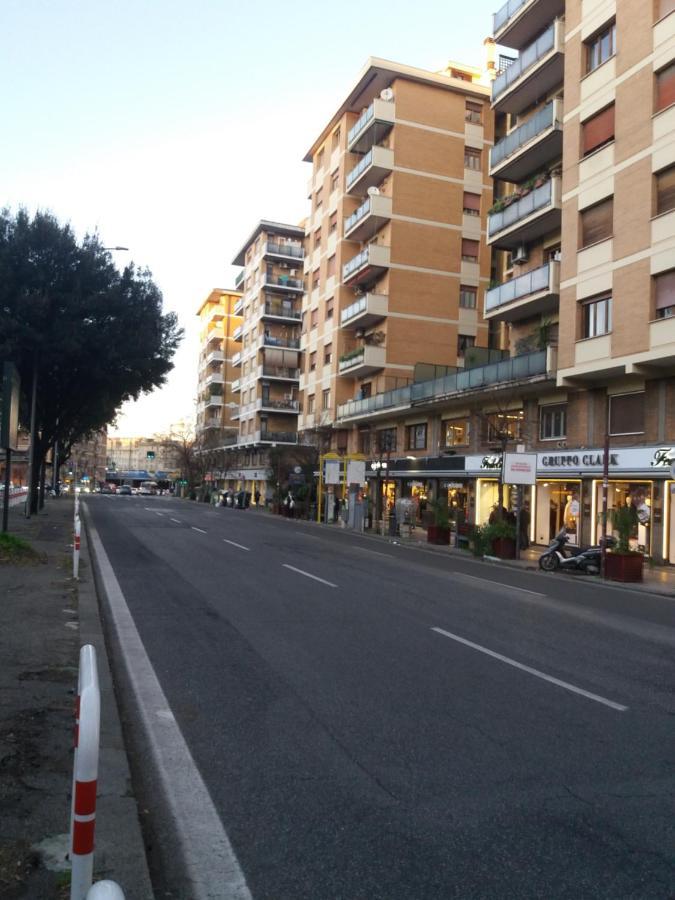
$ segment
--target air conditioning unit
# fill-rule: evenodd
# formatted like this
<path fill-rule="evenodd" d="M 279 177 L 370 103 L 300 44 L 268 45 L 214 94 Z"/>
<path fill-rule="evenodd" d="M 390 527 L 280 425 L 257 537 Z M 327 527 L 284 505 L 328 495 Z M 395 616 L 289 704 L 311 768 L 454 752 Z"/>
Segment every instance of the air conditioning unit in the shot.
<path fill-rule="evenodd" d="M 378 196 L 380 195 L 380 191 L 376 186 L 372 186 L 367 189 L 367 194 L 370 196 Z"/>
<path fill-rule="evenodd" d="M 388 87 L 384 89 L 380 92 L 380 98 L 385 101 L 389 102 L 393 101 L 394 97 L 394 93 L 392 89 Z"/>
<path fill-rule="evenodd" d="M 295 269 L 290 269 L 290 270 L 289 274 L 292 276 L 296 276 L 297 274 L 297 270 Z"/>
<path fill-rule="evenodd" d="M 513 250 L 511 257 L 513 263 L 525 263 L 528 259 L 528 253 L 526 245 L 520 245 Z"/>

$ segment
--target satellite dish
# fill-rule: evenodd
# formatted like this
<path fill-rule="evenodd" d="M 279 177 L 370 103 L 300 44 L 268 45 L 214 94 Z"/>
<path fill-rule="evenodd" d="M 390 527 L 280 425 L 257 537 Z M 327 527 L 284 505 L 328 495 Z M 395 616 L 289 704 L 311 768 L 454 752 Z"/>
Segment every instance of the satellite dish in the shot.
<path fill-rule="evenodd" d="M 380 94 L 380 98 L 385 101 L 392 101 L 394 98 L 394 93 L 391 88 L 387 87 L 387 88 L 383 89 Z"/>
<path fill-rule="evenodd" d="M 380 195 L 380 191 L 376 186 L 372 186 L 368 188 L 367 192 L 369 196 L 378 196 Z"/>

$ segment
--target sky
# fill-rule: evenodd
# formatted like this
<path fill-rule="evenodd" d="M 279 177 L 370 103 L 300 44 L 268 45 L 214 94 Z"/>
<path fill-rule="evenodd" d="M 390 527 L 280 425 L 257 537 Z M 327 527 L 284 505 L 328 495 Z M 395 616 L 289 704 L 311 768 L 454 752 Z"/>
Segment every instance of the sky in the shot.
<path fill-rule="evenodd" d="M 104 245 L 129 247 L 112 255 L 120 268 L 130 261 L 150 269 L 164 296 L 164 310 L 176 312 L 186 335 L 165 386 L 123 406 L 112 433 L 133 437 L 167 432 L 171 424 L 194 416 L 199 348 L 197 309 L 212 289 L 232 287 L 238 270 L 230 263 L 260 218 L 297 223 L 307 214 L 306 186 L 311 170 L 302 158 L 349 90 L 371 55 L 434 71 L 452 60 L 481 66 L 484 40 L 491 32 L 492 17 L 502 0 L 435 0 L 372 2 L 345 0 L 335 6 L 303 0 L 245 2 L 241 0 L 115 0 L 1 0 L 0 9 L 2 108 L 3 135 L 0 141 L 0 207 L 44 209 L 72 225 L 79 237 L 97 230 Z"/>

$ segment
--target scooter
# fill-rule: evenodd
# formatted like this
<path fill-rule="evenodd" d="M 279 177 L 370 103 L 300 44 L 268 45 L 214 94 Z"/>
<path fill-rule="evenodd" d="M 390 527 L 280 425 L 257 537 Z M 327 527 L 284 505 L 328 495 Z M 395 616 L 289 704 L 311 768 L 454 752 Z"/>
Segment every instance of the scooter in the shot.
<path fill-rule="evenodd" d="M 545 571 L 568 570 L 581 572 L 585 574 L 600 574 L 601 565 L 602 547 L 598 545 L 585 548 L 570 546 L 566 529 L 564 527 L 553 539 L 547 549 L 539 558 L 539 567 Z M 616 544 L 616 539 L 609 534 L 605 539 L 606 546 L 610 547 Z"/>

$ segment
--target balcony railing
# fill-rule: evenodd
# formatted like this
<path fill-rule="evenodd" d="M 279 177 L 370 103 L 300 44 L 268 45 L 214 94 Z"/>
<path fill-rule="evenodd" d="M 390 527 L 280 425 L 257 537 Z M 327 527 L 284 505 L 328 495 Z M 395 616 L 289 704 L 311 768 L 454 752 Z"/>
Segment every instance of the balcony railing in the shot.
<path fill-rule="evenodd" d="M 267 347 L 287 349 L 300 349 L 300 338 L 286 338 L 269 335 L 263 335 L 260 342 L 260 347 Z"/>
<path fill-rule="evenodd" d="M 553 180 L 551 179 L 542 185 L 500 211 L 492 213 L 488 216 L 488 237 L 491 238 L 541 209 L 550 206 L 553 200 Z"/>
<path fill-rule="evenodd" d="M 503 25 L 517 13 L 520 8 L 529 0 L 508 0 L 497 12 L 493 14 L 493 33 L 498 32 Z"/>
<path fill-rule="evenodd" d="M 258 433 L 256 433 L 256 438 L 262 442 L 297 444 L 298 442 L 298 436 L 297 432 L 260 431 L 258 437 Z"/>
<path fill-rule="evenodd" d="M 425 382 L 416 383 L 394 390 L 382 393 L 366 399 L 349 401 L 338 406 L 337 419 L 344 419 L 366 415 L 398 407 L 409 407 L 418 403 L 427 403 L 469 390 L 520 381 L 534 376 L 547 374 L 549 353 L 543 350 L 502 361 L 458 372 Z"/>
<path fill-rule="evenodd" d="M 300 310 L 297 310 L 287 304 L 280 303 L 276 303 L 272 301 L 266 301 L 264 307 L 264 315 L 273 316 L 280 318 L 292 319 L 297 321 L 301 320 L 302 314 Z"/>
<path fill-rule="evenodd" d="M 490 169 L 495 168 L 503 161 L 518 151 L 537 136 L 553 126 L 557 107 L 553 101 L 545 106 L 529 120 L 517 128 L 496 144 L 490 152 Z"/>
<path fill-rule="evenodd" d="M 260 376 L 266 378 L 279 378 L 287 380 L 299 380 L 300 374 L 300 369 L 291 367 L 273 366 L 265 365 L 261 367 Z"/>
<path fill-rule="evenodd" d="M 374 128 L 373 144 L 393 126 L 395 115 L 395 107 L 393 102 L 376 98 L 355 123 L 348 133 L 347 140 L 348 148 L 353 151 L 358 151 L 359 138 L 369 129 L 372 123 L 380 123 L 381 128 Z M 361 147 L 362 152 L 367 148 Z"/>
<path fill-rule="evenodd" d="M 548 263 L 489 290 L 486 294 L 485 301 L 485 315 L 494 312 L 511 303 L 542 292 L 557 292 L 559 264 L 556 260 Z"/>
<path fill-rule="evenodd" d="M 236 277 L 235 282 L 235 288 L 240 291 L 242 287 L 245 280 L 245 270 L 242 269 Z"/>
<path fill-rule="evenodd" d="M 299 400 L 275 399 L 262 397 L 257 402 L 257 408 L 259 409 L 295 412 L 299 411 Z"/>
<path fill-rule="evenodd" d="M 243 309 L 244 303 L 243 296 L 236 301 L 234 305 L 233 310 L 233 315 L 240 315 Z"/>
<path fill-rule="evenodd" d="M 371 324 L 386 317 L 388 313 L 388 295 L 365 294 L 341 312 L 341 326 L 349 326 L 354 322 L 359 325 Z"/>
<path fill-rule="evenodd" d="M 356 273 L 361 269 L 372 266 L 378 268 L 386 269 L 389 265 L 390 253 L 390 248 L 388 247 L 375 244 L 370 244 L 363 250 L 345 264 L 343 265 L 342 274 L 343 281 L 346 282 Z"/>
<path fill-rule="evenodd" d="M 279 286 L 290 289 L 296 289 L 303 290 L 304 287 L 302 279 L 293 278 L 289 276 L 282 276 L 266 275 L 264 279 L 265 284 L 275 286 Z"/>
<path fill-rule="evenodd" d="M 372 164 L 373 158 L 373 148 L 371 148 L 354 168 L 346 175 L 346 188 L 348 191 L 351 186 L 368 167 Z"/>
<path fill-rule="evenodd" d="M 563 59 L 562 54 L 564 37 L 560 20 L 555 20 L 535 41 L 523 50 L 519 57 L 494 80 L 492 87 L 492 102 L 494 107 L 501 111 L 517 112 L 526 107 L 538 97 L 543 96 L 563 78 Z M 557 59 L 557 65 L 551 66 L 548 62 L 539 67 L 539 63 L 550 56 L 551 60 Z M 517 92 L 509 93 L 519 80 L 523 82 Z M 555 55 L 551 52 L 557 47 L 560 53 Z M 529 78 L 530 72 L 534 78 Z"/>
<path fill-rule="evenodd" d="M 277 255 L 299 259 L 303 259 L 305 255 L 304 248 L 301 246 L 268 241 L 265 247 L 265 254 Z"/>
<path fill-rule="evenodd" d="M 354 225 L 368 215 L 371 209 L 371 199 L 369 196 L 350 216 L 345 219 L 344 228 L 345 236 L 349 232 Z"/>

